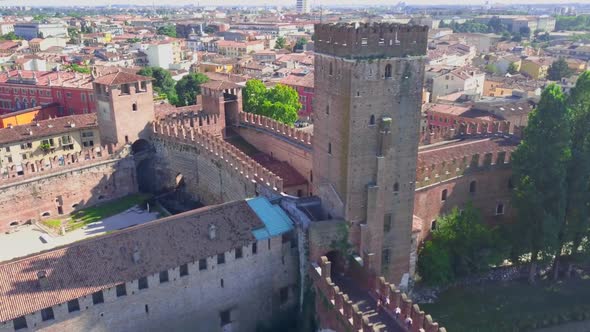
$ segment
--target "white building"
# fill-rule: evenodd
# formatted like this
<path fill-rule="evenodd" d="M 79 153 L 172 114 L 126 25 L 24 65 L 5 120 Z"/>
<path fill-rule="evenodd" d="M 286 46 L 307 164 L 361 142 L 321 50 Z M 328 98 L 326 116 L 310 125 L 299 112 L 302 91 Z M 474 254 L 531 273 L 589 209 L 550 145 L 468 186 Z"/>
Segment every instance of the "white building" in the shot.
<path fill-rule="evenodd" d="M 159 43 L 157 44 L 151 44 L 146 48 L 145 53 L 146 53 L 149 66 L 158 67 L 169 69 L 171 65 L 174 61 L 173 52 L 173 48 L 171 43 Z"/>
<path fill-rule="evenodd" d="M 14 31 L 16 35 L 26 40 L 30 40 L 36 38 L 59 37 L 68 37 L 67 27 L 65 24 L 55 23 L 48 23 L 31 22 L 27 23 L 18 23 L 14 24 Z"/>
<path fill-rule="evenodd" d="M 483 93 L 485 77 L 485 73 L 482 73 L 474 69 L 466 68 L 460 68 L 455 70 L 444 73 L 443 74 L 432 79 L 432 101 L 435 102 L 438 97 L 448 95 L 453 93 L 462 92 L 469 94 L 475 94 L 481 96 Z"/>
<path fill-rule="evenodd" d="M 311 10 L 310 1 L 308 0 L 297 0 L 296 4 L 296 8 L 298 13 L 309 13 Z"/>

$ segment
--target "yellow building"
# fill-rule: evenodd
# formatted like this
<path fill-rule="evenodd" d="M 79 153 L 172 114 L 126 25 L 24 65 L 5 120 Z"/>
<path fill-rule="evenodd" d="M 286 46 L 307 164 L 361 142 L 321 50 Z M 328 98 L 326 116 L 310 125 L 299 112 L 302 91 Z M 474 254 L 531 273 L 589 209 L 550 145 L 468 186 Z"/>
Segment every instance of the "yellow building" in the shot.
<path fill-rule="evenodd" d="M 37 107 L 28 109 L 16 112 L 13 112 L 0 116 L 0 128 L 5 128 L 8 126 L 15 126 L 28 124 L 32 122 L 40 117 L 40 113 L 43 107 L 39 106 Z"/>
<path fill-rule="evenodd" d="M 229 64 L 224 64 L 212 62 L 203 62 L 199 64 L 199 72 L 204 73 L 210 72 L 223 73 L 231 73 L 233 70 L 233 65 L 228 63 Z"/>
<path fill-rule="evenodd" d="M 486 79 L 484 83 L 484 87 L 483 96 L 496 97 L 508 96 L 512 95 L 512 88 L 506 87 L 504 81 L 496 81 L 492 79 Z"/>
<path fill-rule="evenodd" d="M 40 121 L 24 125 L 9 126 L 0 130 L 0 174 L 4 174 L 9 168 L 19 173 L 26 167 L 33 167 L 38 162 L 49 164 L 51 158 L 54 162 L 67 164 L 69 155 L 90 148 L 100 147 L 100 136 L 95 114 L 81 114 Z"/>
<path fill-rule="evenodd" d="M 552 63 L 552 59 L 548 58 L 534 57 L 529 57 L 522 60 L 520 72 L 534 79 L 541 79 L 546 78 L 549 67 Z"/>

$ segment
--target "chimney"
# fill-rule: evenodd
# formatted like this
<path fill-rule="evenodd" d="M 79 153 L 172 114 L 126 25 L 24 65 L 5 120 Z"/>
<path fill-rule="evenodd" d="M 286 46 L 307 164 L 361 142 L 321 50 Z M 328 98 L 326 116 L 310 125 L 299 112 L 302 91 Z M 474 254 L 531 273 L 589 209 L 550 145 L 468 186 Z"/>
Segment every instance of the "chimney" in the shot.
<path fill-rule="evenodd" d="M 37 275 L 41 289 L 47 289 L 49 286 L 47 278 L 47 274 L 46 271 L 39 271 L 38 270 Z"/>
<path fill-rule="evenodd" d="M 216 226 L 212 224 L 210 224 L 208 228 L 208 235 L 210 240 L 214 240 L 216 237 Z"/>
<path fill-rule="evenodd" d="M 11 124 L 8 124 L 7 128 L 12 129 L 13 127 L 14 126 L 10 123 Z"/>

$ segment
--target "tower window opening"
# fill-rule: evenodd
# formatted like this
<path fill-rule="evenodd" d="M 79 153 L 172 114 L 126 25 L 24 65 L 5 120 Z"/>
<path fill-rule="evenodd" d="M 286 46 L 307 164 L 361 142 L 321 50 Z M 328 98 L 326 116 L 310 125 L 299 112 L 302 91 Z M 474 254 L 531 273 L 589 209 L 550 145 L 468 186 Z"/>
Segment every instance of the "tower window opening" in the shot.
<path fill-rule="evenodd" d="M 375 125 L 375 115 L 371 115 L 370 118 L 369 125 L 371 125 L 371 126 Z"/>
<path fill-rule="evenodd" d="M 441 194 L 441 201 L 445 201 L 447 200 L 447 196 L 448 192 L 447 189 L 444 189 Z"/>
<path fill-rule="evenodd" d="M 385 67 L 385 78 L 391 78 L 392 76 L 392 68 L 391 64 L 387 64 Z"/>

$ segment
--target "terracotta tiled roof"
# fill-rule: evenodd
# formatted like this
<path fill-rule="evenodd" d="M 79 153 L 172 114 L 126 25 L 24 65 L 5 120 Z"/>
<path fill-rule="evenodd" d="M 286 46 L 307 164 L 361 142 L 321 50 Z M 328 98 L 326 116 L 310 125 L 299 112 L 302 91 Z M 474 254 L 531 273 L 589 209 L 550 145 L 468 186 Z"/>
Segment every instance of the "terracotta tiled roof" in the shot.
<path fill-rule="evenodd" d="M 95 79 L 95 83 L 106 85 L 116 85 L 120 84 L 136 82 L 141 81 L 150 81 L 153 79 L 150 77 L 142 76 L 122 71 L 117 71 L 117 72 L 105 75 Z"/>
<path fill-rule="evenodd" d="M 0 129 L 0 144 L 3 144 L 11 142 L 28 141 L 35 139 L 56 135 L 86 128 L 98 128 L 95 112 L 91 114 L 85 114 L 66 116 L 24 125 L 15 126 L 11 128 L 4 128 Z"/>
<path fill-rule="evenodd" d="M 279 83 L 291 86 L 300 86 L 310 88 L 314 88 L 314 73 L 312 72 L 308 74 L 303 76 L 301 75 L 290 75 L 285 77 L 279 81 Z"/>
<path fill-rule="evenodd" d="M 236 88 L 242 88 L 242 87 L 232 82 L 226 81 L 212 81 L 205 83 L 201 84 L 201 87 L 210 89 L 215 90 L 222 90 Z"/>
<path fill-rule="evenodd" d="M 253 230 L 263 228 L 264 224 L 244 200 L 195 210 L 98 237 L 78 242 L 39 254 L 0 264 L 0 323 L 52 306 L 130 281 L 187 263 L 228 251 L 234 248 L 248 245 L 255 241 Z M 41 287 L 36 274 L 43 270 L 47 277 L 47 286 Z M 216 225 L 216 237 L 212 241 L 208 236 L 208 225 Z M 134 263 L 134 253 L 138 254 L 138 261 Z"/>

